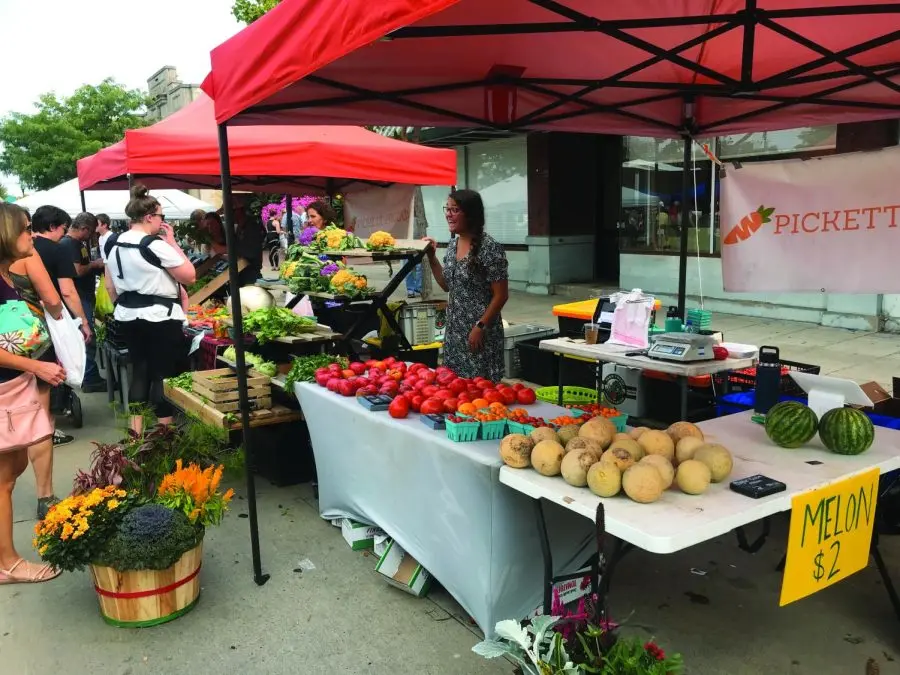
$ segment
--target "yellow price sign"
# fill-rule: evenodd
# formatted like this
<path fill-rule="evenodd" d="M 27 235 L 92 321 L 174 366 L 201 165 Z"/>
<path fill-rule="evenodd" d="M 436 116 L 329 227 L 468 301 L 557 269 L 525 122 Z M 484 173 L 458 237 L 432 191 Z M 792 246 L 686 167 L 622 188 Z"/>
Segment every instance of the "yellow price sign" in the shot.
<path fill-rule="evenodd" d="M 793 496 L 787 556 L 780 599 L 781 607 L 826 588 L 865 568 L 869 560 L 880 472 L 875 468 L 829 485 Z"/>

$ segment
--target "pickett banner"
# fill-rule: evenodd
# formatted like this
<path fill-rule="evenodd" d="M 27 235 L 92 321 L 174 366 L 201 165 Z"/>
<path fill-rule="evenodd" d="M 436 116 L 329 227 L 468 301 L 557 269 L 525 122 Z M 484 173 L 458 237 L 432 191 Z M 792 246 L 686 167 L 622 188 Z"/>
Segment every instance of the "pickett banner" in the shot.
<path fill-rule="evenodd" d="M 729 165 L 722 186 L 720 215 L 724 290 L 732 292 L 808 292 L 876 293 L 900 291 L 900 191 L 895 167 L 900 166 L 900 147 L 875 152 L 857 153 L 804 160 L 746 163 L 740 169 Z"/>

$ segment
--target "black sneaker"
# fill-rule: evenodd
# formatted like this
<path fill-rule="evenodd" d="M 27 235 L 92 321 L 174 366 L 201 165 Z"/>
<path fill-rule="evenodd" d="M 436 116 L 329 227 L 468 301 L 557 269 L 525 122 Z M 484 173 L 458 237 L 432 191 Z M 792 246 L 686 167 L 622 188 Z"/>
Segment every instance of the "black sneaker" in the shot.
<path fill-rule="evenodd" d="M 107 391 L 107 382 L 103 379 L 99 379 L 95 381 L 83 383 L 80 390 L 85 393 L 102 393 Z"/>
<path fill-rule="evenodd" d="M 55 496 L 51 496 L 44 498 L 39 498 L 37 508 L 37 519 L 40 521 L 45 519 L 51 507 L 61 501 Z"/>
<path fill-rule="evenodd" d="M 59 447 L 70 444 L 75 441 L 74 436 L 66 434 L 56 429 L 53 436 L 53 448 Z"/>

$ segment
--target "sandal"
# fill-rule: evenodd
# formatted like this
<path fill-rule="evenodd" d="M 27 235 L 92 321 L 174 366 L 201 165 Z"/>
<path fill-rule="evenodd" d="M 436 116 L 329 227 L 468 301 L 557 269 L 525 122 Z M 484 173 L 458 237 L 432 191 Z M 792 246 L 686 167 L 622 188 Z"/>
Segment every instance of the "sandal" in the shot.
<path fill-rule="evenodd" d="M 52 580 L 60 575 L 61 571 L 48 564 L 42 565 L 35 563 L 29 563 L 20 558 L 9 570 L 4 570 L 0 569 L 0 585 L 22 583 L 40 583 Z M 31 572 L 29 573 L 24 570 L 17 575 L 14 573 L 24 564 L 26 568 L 31 567 Z"/>

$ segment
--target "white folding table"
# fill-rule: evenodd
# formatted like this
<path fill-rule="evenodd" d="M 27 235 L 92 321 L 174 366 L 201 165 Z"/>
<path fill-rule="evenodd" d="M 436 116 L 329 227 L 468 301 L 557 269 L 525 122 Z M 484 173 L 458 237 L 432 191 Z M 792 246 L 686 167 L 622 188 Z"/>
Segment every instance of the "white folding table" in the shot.
<path fill-rule="evenodd" d="M 688 414 L 688 378 L 746 368 L 755 365 L 755 359 L 750 358 L 681 362 L 656 359 L 641 355 L 627 356 L 637 349 L 604 343 L 600 344 L 588 344 L 581 342 L 574 342 L 565 338 L 555 338 L 541 341 L 539 345 L 540 350 L 551 351 L 560 357 L 559 378 L 559 395 L 558 404 L 562 405 L 564 384 L 563 377 L 564 370 L 561 359 L 567 356 L 596 361 L 598 364 L 611 363 L 644 370 L 651 370 L 675 376 L 680 385 L 681 403 L 681 419 L 686 421 Z"/>
<path fill-rule="evenodd" d="M 804 447 L 790 450 L 778 447 L 768 439 L 763 426 L 752 421 L 750 411 L 698 423 L 708 441 L 720 443 L 730 449 L 734 459 L 734 469 L 726 482 L 711 485 L 705 494 L 698 496 L 686 495 L 673 486 L 660 500 L 651 504 L 639 504 L 622 495 L 612 498 L 599 498 L 587 489 L 570 486 L 559 477 L 545 477 L 530 469 L 501 468 L 500 482 L 535 500 L 545 559 L 545 605 L 549 605 L 548 594 L 554 582 L 546 529 L 543 523 L 541 500 L 552 502 L 593 521 L 600 537 L 605 533 L 615 537 L 614 551 L 603 579 L 604 589 L 625 544 L 658 554 L 672 553 L 736 530 L 743 548 L 753 551 L 760 547 L 768 533 L 768 517 L 790 510 L 793 496 L 844 479 L 853 474 L 877 467 L 881 474 L 900 468 L 900 431 L 876 427 L 874 446 L 859 456 L 836 455 L 826 450 L 817 437 Z M 785 483 L 788 490 L 760 499 L 751 499 L 729 490 L 729 481 L 760 474 Z M 872 552 L 895 610 L 900 618 L 900 603 L 877 546 L 877 537 L 873 537 Z M 746 544 L 741 527 L 763 520 L 764 534 L 753 544 Z"/>

